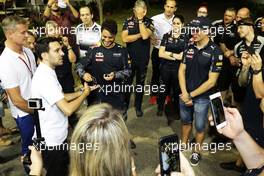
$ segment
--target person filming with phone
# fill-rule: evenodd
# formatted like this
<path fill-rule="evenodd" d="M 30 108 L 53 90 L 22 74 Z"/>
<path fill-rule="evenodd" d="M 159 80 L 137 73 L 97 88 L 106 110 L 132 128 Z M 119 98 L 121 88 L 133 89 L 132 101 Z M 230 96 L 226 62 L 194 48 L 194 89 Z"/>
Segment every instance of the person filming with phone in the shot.
<path fill-rule="evenodd" d="M 227 137 L 232 139 L 244 162 L 248 170 L 242 175 L 245 176 L 258 176 L 256 175 L 263 176 L 264 174 L 264 151 L 263 147 L 259 146 L 251 136 L 244 128 L 243 121 L 241 116 L 238 110 L 234 108 L 225 108 L 225 113 L 226 125 L 222 128 L 217 129 L 219 133 L 223 134 Z M 211 125 L 214 125 L 213 118 L 214 117 L 210 116 L 209 119 Z"/>
<path fill-rule="evenodd" d="M 260 107 L 261 97 L 258 92 L 256 85 L 254 87 L 254 83 L 253 78 L 263 73 L 262 64 L 257 66 L 253 63 L 255 63 L 256 58 L 262 58 L 262 62 L 263 64 L 264 53 L 264 37 L 259 36 L 254 33 L 253 23 L 252 19 L 248 18 L 247 19 L 243 19 L 238 22 L 238 33 L 243 40 L 235 46 L 235 55 L 239 58 L 241 58 L 242 66 L 239 76 L 238 80 L 240 85 L 246 87 L 246 93 L 244 103 L 242 107 L 242 115 L 244 124 L 246 130 L 251 136 L 260 146 L 264 147 L 264 138 L 263 117 L 263 113 Z"/>

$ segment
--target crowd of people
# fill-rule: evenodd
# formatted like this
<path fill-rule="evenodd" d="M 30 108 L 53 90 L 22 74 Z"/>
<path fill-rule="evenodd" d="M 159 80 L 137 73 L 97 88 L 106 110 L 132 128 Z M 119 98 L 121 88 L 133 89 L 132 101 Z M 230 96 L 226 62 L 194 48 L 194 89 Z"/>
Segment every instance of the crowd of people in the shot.
<path fill-rule="evenodd" d="M 17 130 L 5 128 L 2 123 L 4 112 L 4 104 L 8 102 L 11 112 L 21 136 L 22 152 L 22 161 L 31 149 L 32 156 L 31 175 L 41 175 L 43 166 L 48 175 L 86 175 L 95 176 L 136 175 L 136 167 L 130 149 L 136 147 L 130 136 L 125 123 L 130 105 L 131 93 L 135 93 L 134 108 L 136 116 L 140 118 L 144 116 L 143 102 L 146 76 L 150 59 L 152 64 L 151 92 L 149 103 L 157 105 L 157 116 L 163 116 L 169 104 L 169 111 L 173 112 L 168 119 L 168 125 L 175 119 L 181 119 L 181 142 L 185 145 L 189 144 L 193 126 L 195 130 L 194 141 L 199 147 L 203 145 L 207 129 L 210 103 L 209 96 L 217 91 L 221 92 L 225 105 L 238 108 L 225 108 L 227 125 L 217 131 L 232 140 L 240 154 L 235 161 L 219 164 L 224 169 L 233 170 L 247 174 L 264 174 L 264 124 L 263 120 L 264 100 L 263 64 L 264 56 L 264 16 L 253 21 L 251 11 L 246 7 L 238 9 L 229 6 L 225 11 L 221 20 L 210 21 L 207 4 L 201 4 L 197 10 L 197 17 L 187 23 L 183 16 L 177 13 L 177 0 L 165 0 L 163 13 L 156 15 L 151 18 L 147 18 L 147 4 L 142 0 L 136 0 L 131 17 L 124 20 L 121 37 L 126 47 L 114 42 L 118 33 L 116 20 L 106 19 L 101 25 L 96 23 L 94 7 L 90 5 L 83 6 L 77 11 L 69 0 L 64 1 L 66 8 L 60 7 L 57 0 L 49 0 L 44 10 L 45 32 L 28 29 L 28 20 L 17 16 L 7 16 L 1 23 L 6 39 L 4 48 L 0 57 L 1 100 L 0 104 L 0 145 L 10 145 L 11 141 L 1 137 Z M 45 139 L 45 149 L 39 154 L 32 145 L 35 134 L 33 110 L 28 107 L 28 98 L 40 98 L 45 111 L 39 111 L 39 119 L 42 135 Z M 183 175 L 195 175 L 190 165 L 197 166 L 202 158 L 202 148 L 194 148 L 188 162 L 181 152 Z M 90 144 L 95 148 L 81 152 L 77 150 L 68 150 L 62 147 L 71 143 L 78 144 Z M 81 117 L 77 117 L 76 111 L 84 103 L 88 108 Z M 76 88 L 76 79 L 81 79 L 82 89 Z M 73 23 L 79 20 L 80 24 L 74 27 Z M 74 131 L 69 137 L 69 127 Z M 226 141 L 220 136 L 220 142 Z M 78 78 L 73 77 L 75 71 Z M 97 144 L 104 147 L 96 148 Z"/>

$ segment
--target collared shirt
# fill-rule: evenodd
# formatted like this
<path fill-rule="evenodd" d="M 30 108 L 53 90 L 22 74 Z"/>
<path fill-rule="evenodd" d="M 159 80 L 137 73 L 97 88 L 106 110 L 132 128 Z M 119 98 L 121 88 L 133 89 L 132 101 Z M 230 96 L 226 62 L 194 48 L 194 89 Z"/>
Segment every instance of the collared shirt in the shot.
<path fill-rule="evenodd" d="M 172 20 L 174 16 L 174 15 L 169 19 L 166 18 L 164 14 L 165 13 L 161 13 L 161 14 L 156 15 L 151 18 L 153 21 L 154 27 L 155 29 L 154 34 L 156 38 L 158 41 L 158 45 L 154 46 L 158 49 L 159 49 L 161 42 L 162 39 L 164 34 L 165 34 L 172 30 Z"/>
<path fill-rule="evenodd" d="M 23 47 L 23 51 L 24 55 L 21 55 L 15 52 L 6 46 L 0 57 L 0 75 L 1 85 L 2 85 L 4 89 L 9 89 L 17 87 L 19 87 L 21 95 L 25 100 L 29 99 L 31 97 L 31 93 L 30 89 L 32 76 L 36 69 L 36 66 L 35 59 L 34 55 L 30 49 Z M 21 117 L 28 115 L 29 114 L 25 112 L 16 107 L 12 102 L 9 96 L 8 98 L 12 115 L 14 118 Z"/>
<path fill-rule="evenodd" d="M 224 43 L 229 50 L 233 50 L 235 45 L 241 40 L 237 32 L 237 27 L 234 21 L 231 24 L 225 25 L 223 20 L 218 20 L 212 23 L 215 28 L 216 26 L 215 33 L 214 41 L 218 46 L 220 43 Z"/>
<path fill-rule="evenodd" d="M 98 44 L 100 42 L 101 36 L 101 26 L 95 22 L 94 22 L 92 26 L 90 27 L 85 27 L 85 25 L 83 23 L 78 25 L 76 28 L 76 42 L 78 46 L 79 44 L 80 50 L 80 57 L 85 57 L 86 50 L 89 49 L 90 46 L 94 46 Z"/>
<path fill-rule="evenodd" d="M 185 77 L 186 81 L 187 91 L 190 92 L 196 89 L 200 86 L 206 81 L 208 80 L 208 76 L 209 72 L 213 72 L 220 73 L 222 67 L 222 63 L 223 57 L 222 52 L 217 45 L 210 40 L 207 45 L 203 48 L 202 49 L 198 49 L 195 44 L 193 44 L 189 45 L 187 49 L 185 50 L 183 58 L 183 64 L 186 64 L 186 73 Z M 209 96 L 211 94 L 211 90 L 210 90 L 194 98 L 203 97 L 208 98 L 208 94 Z"/>
<path fill-rule="evenodd" d="M 250 46 L 247 45 L 245 41 L 246 40 L 243 40 L 235 45 L 234 52 L 235 57 L 240 58 L 241 58 L 242 54 L 244 51 L 248 51 L 251 54 L 255 52 L 261 53 L 259 54 L 261 55 L 259 56 L 264 57 L 264 46 L 263 48 L 264 42 L 264 37 L 258 36 L 256 34 L 253 40 L 250 45 Z"/>
<path fill-rule="evenodd" d="M 127 50 L 120 45 L 116 43 L 114 47 L 109 49 L 102 46 L 96 47 L 94 47 L 91 51 L 87 56 L 87 57 L 78 62 L 76 66 L 77 70 L 77 73 L 82 77 L 85 72 L 91 65 L 91 73 L 96 79 L 98 84 L 100 85 L 104 85 L 113 84 L 113 82 L 119 82 L 126 79 L 130 76 L 131 72 L 128 61 L 128 55 Z M 103 77 L 104 74 L 108 74 L 112 72 L 115 72 L 115 79 L 112 81 L 106 81 Z"/>
<path fill-rule="evenodd" d="M 32 93 L 32 98 L 38 98 L 42 99 L 42 104 L 46 111 L 39 111 L 39 116 L 41 131 L 42 135 L 45 139 L 47 146 L 55 146 L 59 145 L 63 143 L 67 137 L 68 133 L 68 119 L 56 104 L 56 103 L 64 98 L 64 94 L 63 94 L 61 85 L 59 83 L 54 69 L 50 68 L 47 64 L 40 63 L 33 77 L 31 89 Z"/>
<path fill-rule="evenodd" d="M 183 34 L 181 34 L 178 38 L 174 38 L 172 35 L 173 32 L 171 31 L 163 35 L 162 41 L 160 46 L 164 46 L 166 51 L 178 54 L 184 51 L 186 48 L 188 44 L 188 36 Z M 164 63 L 175 63 L 179 64 L 180 60 L 172 61 L 166 59 L 162 59 L 161 62 Z"/>
<path fill-rule="evenodd" d="M 150 57 L 150 38 L 144 40 L 141 38 L 133 42 L 127 43 L 127 49 L 132 62 L 137 62 L 148 63 L 148 61 Z M 139 34 L 140 32 L 139 28 L 139 24 L 138 20 L 134 17 L 129 17 L 131 18 L 126 19 L 123 24 L 123 31 L 126 30 L 128 30 L 128 35 L 130 35 Z M 144 25 L 149 29 L 152 31 L 154 31 L 154 27 L 151 19 L 144 17 L 143 20 Z"/>
<path fill-rule="evenodd" d="M 248 77 L 248 84 L 246 88 L 246 92 L 244 102 L 242 108 L 242 115 L 245 128 L 259 145 L 264 145 L 264 129 L 262 123 L 263 125 L 263 113 L 261 110 L 260 105 L 261 99 L 257 99 L 255 95 L 253 86 L 252 81 L 252 77 L 253 72 L 251 67 L 250 66 Z M 256 36 L 254 38 L 249 47 L 246 43 L 245 40 L 243 40 L 235 46 L 235 56 L 239 58 L 241 58 L 243 51 L 247 51 L 251 53 L 258 52 L 260 55 L 262 59 L 262 66 L 264 63 L 264 37 L 254 35 Z M 264 79 L 264 70 L 262 70 L 262 76 Z"/>

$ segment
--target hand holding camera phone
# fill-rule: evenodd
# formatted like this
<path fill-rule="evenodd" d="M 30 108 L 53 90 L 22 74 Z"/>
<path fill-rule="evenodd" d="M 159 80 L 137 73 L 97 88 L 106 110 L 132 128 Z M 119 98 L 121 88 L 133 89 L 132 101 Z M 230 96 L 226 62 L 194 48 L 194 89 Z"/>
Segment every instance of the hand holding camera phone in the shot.
<path fill-rule="evenodd" d="M 114 72 L 112 72 L 108 74 L 103 74 L 103 78 L 107 81 L 109 81 L 113 80 L 115 75 Z"/>
<path fill-rule="evenodd" d="M 221 96 L 221 93 L 219 92 L 216 93 L 209 96 L 210 100 L 210 102 L 211 110 L 214 122 L 215 125 L 217 129 L 220 129 L 226 126 L 227 122 L 226 121 L 224 110 L 223 103 Z"/>
<path fill-rule="evenodd" d="M 179 144 L 179 140 L 177 135 L 175 134 L 173 135 L 165 136 L 160 138 L 159 143 L 159 154 L 160 164 L 161 176 L 169 176 L 171 172 L 180 172 L 180 158 L 179 151 L 180 149 Z"/>

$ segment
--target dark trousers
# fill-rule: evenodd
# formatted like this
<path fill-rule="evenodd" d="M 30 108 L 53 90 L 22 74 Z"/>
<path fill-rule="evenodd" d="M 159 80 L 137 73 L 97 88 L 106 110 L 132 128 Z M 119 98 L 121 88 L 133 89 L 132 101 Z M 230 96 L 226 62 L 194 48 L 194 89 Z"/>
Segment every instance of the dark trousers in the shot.
<path fill-rule="evenodd" d="M 160 65 L 160 60 L 161 60 L 158 54 L 159 53 L 159 49 L 158 49 L 154 47 L 151 55 L 152 65 L 152 71 L 151 86 L 156 85 L 160 86 L 159 85 L 160 71 L 159 67 Z M 155 95 L 158 93 L 152 92 L 151 95 Z"/>
<path fill-rule="evenodd" d="M 31 146 L 33 142 L 32 139 L 34 132 L 34 120 L 32 116 L 30 115 L 25 115 L 27 116 L 19 117 L 18 117 L 15 119 L 17 126 L 19 129 L 21 137 L 22 149 L 22 155 L 23 155 L 27 154 L 29 150 L 28 147 L 30 144 Z"/>
<path fill-rule="evenodd" d="M 42 155 L 43 159 L 44 167 L 45 168 L 47 172 L 46 176 L 59 176 L 57 175 L 64 176 L 68 176 L 69 154 L 67 149 L 66 149 L 66 145 L 65 143 L 58 146 L 53 146 L 49 148 L 47 146 L 46 150 L 42 151 Z M 63 144 L 64 146 L 65 148 L 63 148 Z"/>
<path fill-rule="evenodd" d="M 137 87 L 142 87 L 141 91 L 135 91 L 135 101 L 134 105 L 136 109 L 141 110 L 142 103 L 144 92 L 144 84 L 147 72 L 148 61 L 144 62 L 136 62 L 132 61 L 131 66 L 132 72 L 131 76 L 128 80 L 127 84 L 132 86 L 134 77 L 136 77 L 136 85 L 135 89 L 137 89 Z M 126 96 L 126 101 L 127 109 L 129 106 L 130 99 L 131 93 L 131 92 L 127 92 L 125 96 Z"/>
<path fill-rule="evenodd" d="M 160 85 L 165 85 L 165 92 L 161 92 L 161 90 L 158 94 L 158 110 L 163 110 L 164 106 L 164 103 L 167 95 L 170 95 L 170 92 L 172 92 L 172 96 L 171 96 L 173 100 L 174 108 L 177 111 L 175 112 L 179 112 L 179 97 L 180 91 L 178 77 L 178 71 L 179 65 L 174 63 L 175 64 L 162 64 L 160 68 Z"/>

